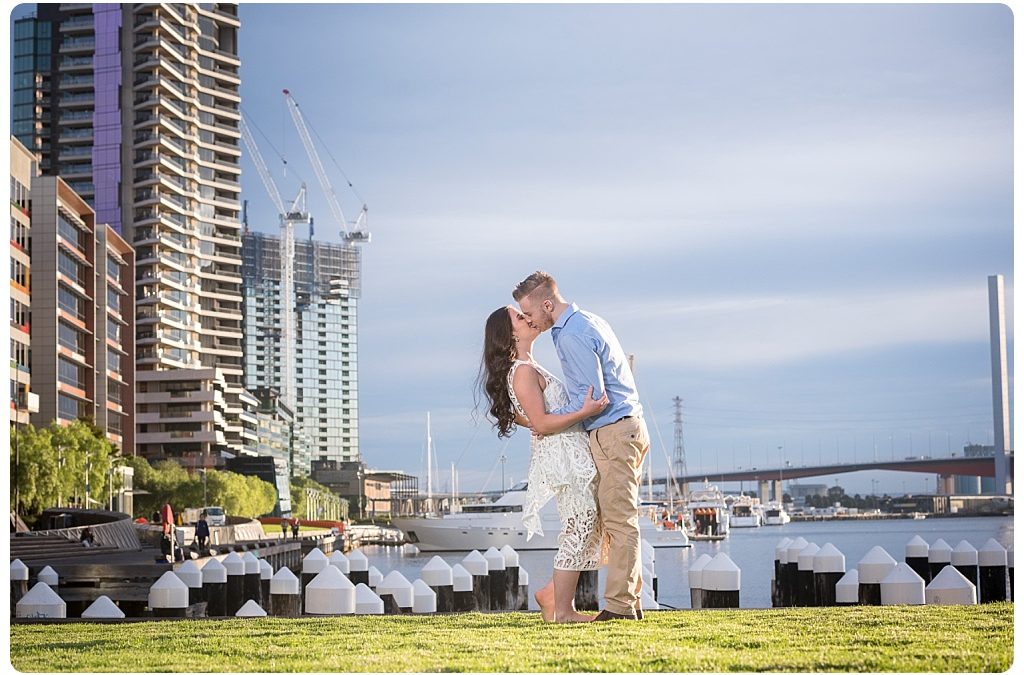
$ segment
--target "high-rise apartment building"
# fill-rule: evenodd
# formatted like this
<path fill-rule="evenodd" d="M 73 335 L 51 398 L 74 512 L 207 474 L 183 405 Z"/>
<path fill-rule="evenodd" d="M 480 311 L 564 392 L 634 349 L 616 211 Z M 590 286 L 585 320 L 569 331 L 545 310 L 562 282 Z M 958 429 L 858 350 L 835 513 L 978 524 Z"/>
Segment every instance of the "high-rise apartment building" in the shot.
<path fill-rule="evenodd" d="M 13 136 L 10 143 L 10 278 L 9 282 L 10 304 L 10 381 L 11 421 L 15 426 L 30 423 L 30 408 L 36 407 L 29 402 L 31 390 L 31 297 L 30 293 L 31 273 L 31 238 L 30 193 L 33 179 L 37 173 L 37 165 L 34 156 Z"/>
<path fill-rule="evenodd" d="M 36 176 L 31 186 L 33 268 L 31 329 L 33 389 L 39 397 L 38 411 L 32 414 L 32 423 L 42 427 L 54 420 L 70 421 L 81 418 L 92 419 L 125 454 L 134 454 L 134 332 L 134 250 L 108 225 L 96 223 L 95 211 L 58 176 Z"/>
<path fill-rule="evenodd" d="M 137 423 L 137 452 L 151 458 L 174 458 L 189 466 L 221 466 L 224 454 L 251 454 L 256 441 L 255 398 L 243 389 L 240 206 L 238 7 L 232 4 L 68 4 L 38 5 L 36 16 L 15 22 L 14 71 L 16 92 L 33 85 L 34 96 L 14 105 L 13 132 L 38 155 L 44 171 L 61 176 L 94 207 L 96 222 L 112 224 L 135 248 Z"/>
<path fill-rule="evenodd" d="M 358 461 L 359 457 L 358 431 L 357 308 L 360 254 L 355 245 L 296 240 L 295 249 L 294 284 L 295 290 L 294 373 L 295 413 L 297 423 L 310 438 L 312 460 Z M 280 241 L 277 236 L 246 231 L 243 235 L 243 281 L 245 324 L 246 388 L 270 387 L 280 390 L 282 382 L 281 338 L 283 317 L 280 293 Z"/>

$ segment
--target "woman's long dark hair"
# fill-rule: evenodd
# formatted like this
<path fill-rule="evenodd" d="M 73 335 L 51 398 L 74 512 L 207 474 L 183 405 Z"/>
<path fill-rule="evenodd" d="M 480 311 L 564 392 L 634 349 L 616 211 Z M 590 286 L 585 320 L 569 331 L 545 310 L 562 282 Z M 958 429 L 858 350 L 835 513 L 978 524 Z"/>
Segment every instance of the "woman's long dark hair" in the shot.
<path fill-rule="evenodd" d="M 507 375 L 517 355 L 513 338 L 512 323 L 506 306 L 496 310 L 488 317 L 485 326 L 483 355 L 477 383 L 490 405 L 486 415 L 494 420 L 493 425 L 497 430 L 499 437 L 510 436 L 516 428 L 515 415 L 508 390 Z"/>

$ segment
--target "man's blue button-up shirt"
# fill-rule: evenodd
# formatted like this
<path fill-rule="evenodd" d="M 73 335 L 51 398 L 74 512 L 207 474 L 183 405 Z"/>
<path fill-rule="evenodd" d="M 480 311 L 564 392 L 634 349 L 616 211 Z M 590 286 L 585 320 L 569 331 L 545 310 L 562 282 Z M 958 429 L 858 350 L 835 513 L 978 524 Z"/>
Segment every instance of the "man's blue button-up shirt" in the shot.
<path fill-rule="evenodd" d="M 573 302 L 562 314 L 551 329 L 554 345 L 561 362 L 570 403 L 551 414 L 563 414 L 579 410 L 582 406 L 588 387 L 593 386 L 595 398 L 607 391 L 609 404 L 602 413 L 583 422 L 583 427 L 588 431 L 610 424 L 625 416 L 641 416 L 642 408 L 627 358 L 609 324 L 594 314 L 581 310 Z"/>

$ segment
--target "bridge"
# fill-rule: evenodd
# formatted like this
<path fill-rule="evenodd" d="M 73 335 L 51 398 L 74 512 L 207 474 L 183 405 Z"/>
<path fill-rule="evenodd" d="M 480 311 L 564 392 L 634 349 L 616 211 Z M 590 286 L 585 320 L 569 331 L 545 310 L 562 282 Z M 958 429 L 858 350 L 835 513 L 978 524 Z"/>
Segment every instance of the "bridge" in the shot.
<path fill-rule="evenodd" d="M 952 456 L 947 457 L 925 457 L 878 461 L 795 466 L 788 462 L 784 466 L 768 467 L 755 467 L 725 471 L 691 473 L 675 479 L 678 483 L 728 482 L 753 481 L 759 483 L 762 501 L 768 501 L 768 485 L 772 486 L 773 499 L 781 500 L 781 481 L 870 470 L 904 471 L 937 475 L 941 478 L 938 484 L 939 494 L 953 494 L 953 475 L 995 477 L 995 457 L 974 457 Z M 1013 475 L 1013 453 L 1008 453 L 1007 458 L 1007 475 Z M 665 477 L 651 479 L 652 484 L 664 486 L 669 479 Z"/>

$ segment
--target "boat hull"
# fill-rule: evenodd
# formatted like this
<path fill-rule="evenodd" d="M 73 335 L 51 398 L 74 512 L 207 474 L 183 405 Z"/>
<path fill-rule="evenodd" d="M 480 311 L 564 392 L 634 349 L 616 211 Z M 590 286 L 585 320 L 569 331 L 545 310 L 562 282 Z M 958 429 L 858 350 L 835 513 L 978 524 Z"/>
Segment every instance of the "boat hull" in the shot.
<path fill-rule="evenodd" d="M 757 516 L 738 516 L 734 515 L 730 517 L 730 528 L 755 528 L 761 526 L 761 519 Z"/>

